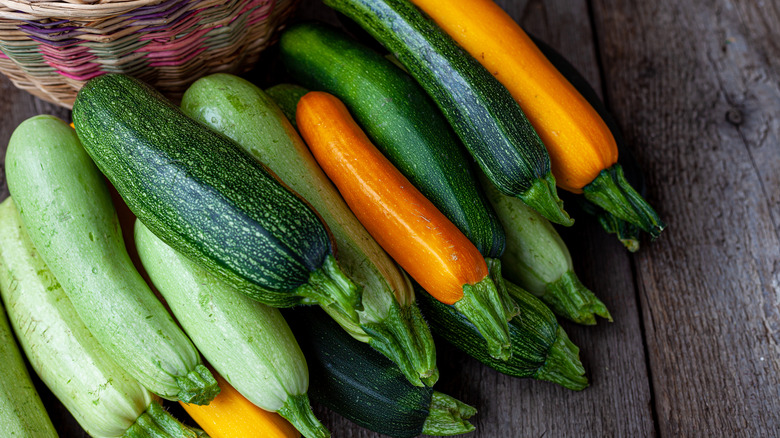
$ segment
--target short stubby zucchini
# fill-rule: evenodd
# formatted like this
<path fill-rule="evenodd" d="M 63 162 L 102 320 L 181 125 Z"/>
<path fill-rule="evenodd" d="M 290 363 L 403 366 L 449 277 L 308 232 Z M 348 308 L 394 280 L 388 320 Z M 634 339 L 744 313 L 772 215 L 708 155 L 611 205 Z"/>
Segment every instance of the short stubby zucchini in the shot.
<path fill-rule="evenodd" d="M 356 341 L 341 330 L 318 308 L 297 308 L 284 311 L 285 318 L 289 321 L 309 364 L 311 375 L 310 395 L 312 399 L 361 426 L 380 433 L 399 438 L 415 437 L 421 434 L 443 436 L 462 434 L 472 431 L 475 427 L 466 421 L 477 412 L 474 408 L 429 387 L 417 387 L 410 384 L 394 364 L 364 344 Z"/>
<path fill-rule="evenodd" d="M 572 221 L 564 210 L 555 188 L 555 178 L 551 171 L 550 156 L 518 104 L 496 78 L 466 52 L 431 20 L 407 0 L 325 0 L 325 4 L 354 20 L 392 52 L 433 99 L 485 174 L 506 194 L 519 197 L 550 220 L 565 225 L 571 225 Z"/>
<path fill-rule="evenodd" d="M 90 436 L 103 437 L 152 438 L 196 438 L 199 434 L 180 423 L 161 407 L 157 398 L 114 361 L 88 329 L 69 300 L 67 295 L 32 243 L 12 199 L 8 198 L 0 206 L 0 294 L 9 312 L 10 322 L 31 365 L 41 379 Z M 36 438 L 45 432 L 44 428 L 33 431 Z M 7 424 L 3 424 L 3 436 L 8 436 Z"/>
<path fill-rule="evenodd" d="M 206 404 L 218 393 L 217 383 L 201 362 L 197 350 L 173 320 L 133 265 L 126 249 L 117 215 L 105 180 L 81 145 L 73 129 L 61 120 L 51 116 L 36 116 L 25 121 L 17 127 L 10 140 L 6 156 L 6 169 L 8 186 L 33 243 L 67 294 L 69 299 L 90 331 L 116 362 L 148 389 L 164 398 Z"/>
<path fill-rule="evenodd" d="M 80 91 L 74 104 L 73 117 L 76 130 L 87 151 L 138 218 L 167 244 L 216 273 L 256 300 L 275 307 L 318 303 L 337 306 L 348 317 L 356 320 L 355 310 L 360 308 L 360 291 L 341 271 L 336 261 L 328 230 L 311 207 L 271 174 L 264 166 L 248 155 L 233 141 L 186 116 L 181 110 L 148 85 L 123 74 L 106 74 L 88 81 Z"/>

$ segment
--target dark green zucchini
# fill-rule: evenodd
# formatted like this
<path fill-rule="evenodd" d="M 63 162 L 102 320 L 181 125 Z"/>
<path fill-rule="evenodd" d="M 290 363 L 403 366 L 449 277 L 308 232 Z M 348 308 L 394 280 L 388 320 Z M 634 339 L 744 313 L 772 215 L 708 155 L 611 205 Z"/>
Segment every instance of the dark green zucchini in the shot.
<path fill-rule="evenodd" d="M 509 93 L 493 76 L 418 9 L 406 0 L 325 0 L 325 4 L 353 19 L 392 52 L 434 100 L 486 175 L 507 195 L 517 196 L 553 222 L 569 225 L 573 222 L 563 210 L 555 188 L 555 180 L 550 170 L 550 161 L 546 149 L 516 102 Z"/>
<path fill-rule="evenodd" d="M 170 246 L 224 278 L 252 298 L 272 306 L 281 307 L 318 302 L 325 305 L 335 304 L 349 317 L 356 318 L 355 309 L 360 307 L 360 293 L 337 265 L 328 231 L 315 212 L 298 196 L 289 190 L 234 142 L 187 117 L 175 106 L 146 84 L 125 75 L 109 74 L 92 79 L 80 90 L 72 111 L 77 133 L 89 154 L 139 219 L 154 233 Z"/>
<path fill-rule="evenodd" d="M 584 77 L 566 58 L 544 42 L 535 37 L 531 36 L 535 44 L 555 67 L 577 90 L 590 104 L 604 121 L 614 136 L 619 152 L 619 162 L 630 185 L 635 188 L 640 195 L 645 196 L 646 192 L 645 181 L 640 168 L 634 157 L 626 147 L 625 141 L 620 128 L 596 92 Z M 572 199 L 581 207 L 583 211 L 596 217 L 600 225 L 609 233 L 614 233 L 629 251 L 634 252 L 639 249 L 639 234 L 640 230 L 637 226 L 617 217 L 583 197 L 571 194 L 563 199 Z"/>
<path fill-rule="evenodd" d="M 588 383 L 585 373 L 579 358 L 579 348 L 570 341 L 564 330 L 560 327 L 551 311 L 538 299 L 514 284 L 507 282 L 507 288 L 522 312 L 510 321 L 509 327 L 512 344 L 512 355 L 508 361 L 496 360 L 489 355 L 483 338 L 470 322 L 452 307 L 430 298 L 421 291 L 417 295 L 419 305 L 428 319 L 433 332 L 464 352 L 490 367 L 502 373 L 517 377 L 526 377 L 553 382 L 570 389 L 579 391 L 587 387 Z"/>
<path fill-rule="evenodd" d="M 475 429 L 466 419 L 477 413 L 475 409 L 453 398 L 438 392 L 429 387 L 412 386 L 395 365 L 364 343 L 358 342 L 337 326 L 321 309 L 311 307 L 285 310 L 283 314 L 290 325 L 307 360 L 310 373 L 309 395 L 311 399 L 365 428 L 394 437 L 415 437 L 421 434 L 440 436 L 462 434 Z"/>

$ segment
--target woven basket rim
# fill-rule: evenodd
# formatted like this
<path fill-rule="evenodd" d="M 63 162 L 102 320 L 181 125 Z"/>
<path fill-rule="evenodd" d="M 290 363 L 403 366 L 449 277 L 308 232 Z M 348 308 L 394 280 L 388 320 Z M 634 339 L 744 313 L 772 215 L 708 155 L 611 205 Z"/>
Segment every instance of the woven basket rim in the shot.
<path fill-rule="evenodd" d="M 97 0 L 93 1 L 85 0 L 0 0 L 0 5 L 11 11 L 4 11 L 17 16 L 21 14 L 26 15 L 25 19 L 32 19 L 60 18 L 71 19 L 96 19 L 120 15 L 143 7 L 157 5 L 167 0 Z"/>

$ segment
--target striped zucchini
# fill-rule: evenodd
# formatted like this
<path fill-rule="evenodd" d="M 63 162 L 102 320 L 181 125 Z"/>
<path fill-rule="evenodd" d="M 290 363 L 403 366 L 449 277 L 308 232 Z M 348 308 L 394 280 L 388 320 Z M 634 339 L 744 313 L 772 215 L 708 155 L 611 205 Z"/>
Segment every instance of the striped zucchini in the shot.
<path fill-rule="evenodd" d="M 105 180 L 82 147 L 74 131 L 64 122 L 52 116 L 37 116 L 23 122 L 14 132 L 9 143 L 6 159 L 6 168 L 8 185 L 33 243 L 62 286 L 89 330 L 113 359 L 149 390 L 165 398 L 200 404 L 207 404 L 219 391 L 216 381 L 201 363 L 199 354 L 186 336 L 177 326 L 134 267 L 127 253 L 116 214 Z"/>
<path fill-rule="evenodd" d="M 365 428 L 394 437 L 415 437 L 421 434 L 440 436 L 456 435 L 472 431 L 475 427 L 466 421 L 476 413 L 475 409 L 447 395 L 438 392 L 429 387 L 417 387 L 410 384 L 394 364 L 364 344 L 356 341 L 338 328 L 330 319 L 316 308 L 286 309 L 284 314 L 295 334 L 307 358 L 312 376 L 310 391 L 312 399 Z"/>
<path fill-rule="evenodd" d="M 264 164 L 311 204 L 329 227 L 339 250 L 339 261 L 344 270 L 363 290 L 363 310 L 358 311 L 358 323 L 342 317 L 330 306 L 323 307 L 354 337 L 369 344 L 398 365 L 414 385 L 433 384 L 438 377 L 435 358 L 435 349 L 430 332 L 414 302 L 414 293 L 410 281 L 367 232 L 347 206 L 338 192 L 319 167 L 306 146 L 270 97 L 252 84 L 233 75 L 216 74 L 199 79 L 186 92 L 182 101 L 182 110 L 188 115 L 236 141 L 250 154 Z M 280 89 L 277 95 L 295 105 L 294 97 L 287 99 L 288 94 L 296 89 Z"/>
<path fill-rule="evenodd" d="M 543 144 L 518 105 L 509 93 L 493 76 L 418 9 L 406 0 L 325 0 L 325 4 L 353 19 L 392 52 L 434 100 L 481 168 L 504 193 L 518 197 L 552 221 L 569 226 L 573 222 L 563 209 L 555 188 L 555 180 L 551 172 L 549 156 Z"/>
<path fill-rule="evenodd" d="M 428 297 L 422 290 L 418 293 L 419 300 L 433 331 L 453 345 L 488 366 L 502 373 L 517 377 L 528 377 L 552 382 L 576 391 L 584 389 L 589 384 L 579 358 L 579 349 L 569 339 L 564 330 L 560 327 L 551 311 L 537 298 L 512 283 L 507 282 L 507 288 L 522 312 L 510 321 L 509 328 L 512 341 L 512 353 L 510 359 L 506 361 L 496 360 L 490 356 L 483 339 L 474 325 L 453 308 Z"/>
<path fill-rule="evenodd" d="M 4 308 L 0 304 L 0 361 L 3 365 L 3 371 L 0 375 L 0 425 L 7 436 L 23 438 L 44 437 L 58 437 L 57 433 L 32 382 L 7 321 Z M 2 248 L 0 248 L 0 272 L 8 269 L 3 262 Z M 0 211 L 4 206 L 0 205 Z"/>
<path fill-rule="evenodd" d="M 279 311 L 255 301 L 239 293 L 235 288 L 175 251 L 163 242 L 138 220 L 135 226 L 135 240 L 141 262 L 156 288 L 163 296 L 178 321 L 214 369 L 251 402 L 265 410 L 277 412 L 290 421 L 306 438 L 327 437 L 329 433 L 312 412 L 307 393 L 309 378 L 306 362 L 293 335 Z"/>
<path fill-rule="evenodd" d="M 160 406 L 158 399 L 116 363 L 83 323 L 64 291 L 31 242 L 12 199 L 8 198 L 0 206 L 0 293 L 9 313 L 11 324 L 31 365 L 41 379 L 70 412 L 89 435 L 98 437 L 161 438 L 197 437 L 196 433 L 178 422 Z"/>
<path fill-rule="evenodd" d="M 606 306 L 587 288 L 582 284 L 574 272 L 572 261 L 568 248 L 552 225 L 540 215 L 516 198 L 501 194 L 483 174 L 481 180 L 486 193 L 505 229 L 507 238 L 507 248 L 501 259 L 504 276 L 538 297 L 557 314 L 578 323 L 591 325 L 596 323 L 595 314 L 612 321 Z"/>
<path fill-rule="evenodd" d="M 146 226 L 172 247 L 216 273 L 254 299 L 275 307 L 317 303 L 336 306 L 346 317 L 357 321 L 356 309 L 360 309 L 360 291 L 341 271 L 335 259 L 328 230 L 313 210 L 231 140 L 214 132 L 186 116 L 174 105 L 146 84 L 122 74 L 106 74 L 90 80 L 79 92 L 73 108 L 74 123 L 85 148 L 116 188 L 129 207 Z"/>

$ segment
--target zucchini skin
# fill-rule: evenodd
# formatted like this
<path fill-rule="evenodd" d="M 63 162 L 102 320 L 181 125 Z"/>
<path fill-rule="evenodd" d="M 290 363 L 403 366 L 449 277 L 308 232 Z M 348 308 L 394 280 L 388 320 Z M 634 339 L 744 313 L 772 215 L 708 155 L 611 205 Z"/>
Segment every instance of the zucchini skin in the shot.
<path fill-rule="evenodd" d="M 329 26 L 308 23 L 294 26 L 283 33 L 280 42 L 280 58 L 293 79 L 312 90 L 325 91 L 335 95 L 344 103 L 372 141 L 389 160 L 441 211 L 471 240 L 484 257 L 497 258 L 504 252 L 505 238 L 502 227 L 479 186 L 466 153 L 452 129 L 423 89 L 407 74 L 387 59 Z"/>
<path fill-rule="evenodd" d="M 4 307 L 0 304 L 0 361 L 3 365 L 3 371 L 0 375 L 0 423 L 6 436 L 19 437 L 57 437 L 58 435 L 32 382 L 8 323 Z M 0 270 L 6 269 L 2 262 L 3 257 L 0 255 Z"/>
<path fill-rule="evenodd" d="M 105 180 L 82 147 L 74 131 L 64 122 L 52 116 L 36 116 L 21 123 L 12 135 L 6 156 L 6 168 L 8 185 L 31 240 L 54 275 L 60 283 L 85 324 L 112 358 L 151 391 L 165 398 L 199 404 L 208 403 L 219 391 L 216 381 L 201 363 L 197 350 L 175 323 L 135 268 L 126 250 L 119 223 Z"/>
<path fill-rule="evenodd" d="M 41 379 L 90 436 L 112 437 L 195 438 L 196 434 L 180 424 L 159 406 L 157 398 L 114 361 L 85 325 L 63 289 L 45 263 L 28 236 L 13 200 L 8 197 L 0 206 L 0 294 L 9 312 L 10 322 L 31 365 Z"/>
<path fill-rule="evenodd" d="M 167 244 L 219 274 L 256 300 L 275 307 L 298 305 L 305 299 L 293 293 L 296 289 L 307 284 L 311 273 L 323 266 L 332 249 L 327 229 L 319 220 L 316 213 L 231 140 L 206 128 L 183 114 L 179 109 L 146 84 L 122 74 L 106 74 L 90 80 L 80 91 L 73 108 L 74 125 L 85 148 L 138 218 Z"/>
<path fill-rule="evenodd" d="M 324 0 L 326 4 L 354 20 L 392 52 L 433 99 L 485 174 L 507 195 L 520 197 L 552 221 L 571 226 L 571 220 L 563 210 L 555 188 L 548 153 L 532 126 L 507 90 L 477 61 L 461 48 L 418 9 L 406 0 Z"/>

